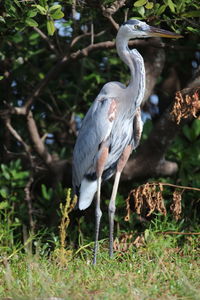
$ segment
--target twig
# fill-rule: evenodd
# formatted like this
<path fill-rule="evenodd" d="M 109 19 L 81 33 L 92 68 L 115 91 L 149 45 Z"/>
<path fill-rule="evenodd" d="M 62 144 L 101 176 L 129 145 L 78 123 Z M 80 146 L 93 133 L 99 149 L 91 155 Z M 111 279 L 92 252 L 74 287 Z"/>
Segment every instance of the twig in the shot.
<path fill-rule="evenodd" d="M 29 219 L 30 228 L 32 233 L 34 232 L 34 223 L 32 213 L 33 211 L 32 206 L 31 187 L 32 184 L 34 180 L 33 176 L 33 172 L 32 170 L 34 170 L 33 166 L 33 162 L 29 146 L 25 143 L 21 137 L 17 132 L 12 126 L 11 123 L 10 118 L 7 118 L 5 121 L 6 126 L 10 132 L 23 146 L 29 158 L 30 163 L 31 165 L 31 169 L 30 176 L 28 181 L 24 189 L 25 195 L 25 196 L 24 200 L 27 202 Z"/>
<path fill-rule="evenodd" d="M 94 25 L 92 21 L 91 23 L 91 45 L 95 44 L 94 43 Z"/>
<path fill-rule="evenodd" d="M 39 28 L 35 27 L 32 28 L 42 37 L 42 39 L 46 41 L 50 49 L 58 56 L 59 54 L 55 46 L 50 40 L 47 35 L 44 34 L 44 32 L 42 32 Z"/>
<path fill-rule="evenodd" d="M 86 32 L 80 35 L 75 37 L 72 41 L 70 45 L 70 49 L 71 48 L 81 39 L 87 36 L 90 36 L 91 34 L 91 32 Z"/>
<path fill-rule="evenodd" d="M 76 17 L 76 0 L 72 0 L 72 17 L 75 21 Z"/>
<path fill-rule="evenodd" d="M 129 8 L 126 8 L 124 12 L 124 21 L 126 22 L 128 18 L 128 16 Z"/>
<path fill-rule="evenodd" d="M 101 5 L 102 12 L 105 17 L 108 18 L 108 19 L 116 30 L 120 29 L 119 28 L 119 24 L 115 22 L 115 21 L 112 16 L 114 14 L 122 7 L 125 5 L 126 0 L 117 0 L 110 5 L 112 6 L 107 7 L 103 5 Z"/>
<path fill-rule="evenodd" d="M 45 163 L 45 164 L 49 166 L 52 162 L 52 157 L 50 153 L 47 150 L 44 144 L 42 139 L 39 134 L 37 127 L 37 126 L 33 117 L 33 115 L 31 111 L 29 111 L 27 115 L 27 125 L 30 136 L 31 139 L 34 145 L 34 147 L 39 156 L 42 158 Z"/>
<path fill-rule="evenodd" d="M 26 152 L 30 157 L 30 151 L 29 147 L 23 140 L 16 130 L 15 130 L 11 124 L 11 121 L 9 117 L 7 119 L 6 117 L 5 124 L 10 133 L 14 136 L 16 140 L 22 144 Z"/>
<path fill-rule="evenodd" d="M 105 7 L 104 5 L 101 5 L 102 10 L 104 15 L 106 16 L 107 15 L 112 15 L 116 13 L 119 9 L 125 5 L 126 1 L 127 0 L 117 0 L 113 2 L 109 7 Z"/>
<path fill-rule="evenodd" d="M 187 186 L 183 186 L 167 183 L 160 182 L 156 182 L 154 183 L 149 183 L 149 186 L 153 185 L 157 185 L 157 186 L 161 185 L 164 186 L 168 186 L 176 188 L 179 188 L 185 190 L 192 190 L 199 191 L 200 193 L 200 188 L 189 187 Z"/>
<path fill-rule="evenodd" d="M 200 235 L 200 232 L 182 232 L 170 231 L 166 231 L 162 232 L 164 231 L 160 231 L 156 233 L 161 234 L 165 234 L 163 235 L 167 234 L 182 235 Z"/>
<path fill-rule="evenodd" d="M 29 179 L 24 189 L 25 195 L 25 200 L 27 203 L 28 209 L 29 221 L 31 233 L 34 233 L 35 224 L 34 222 L 32 212 L 33 214 L 32 204 L 32 200 L 31 187 L 34 180 L 33 174 L 33 170 L 32 172 L 31 170 Z"/>
<path fill-rule="evenodd" d="M 116 30 L 117 32 L 119 28 L 119 24 L 115 22 L 115 21 L 111 15 L 110 15 L 106 17 L 108 18 L 108 19 Z"/>
<path fill-rule="evenodd" d="M 80 35 L 75 37 L 72 41 L 70 45 L 70 49 L 71 48 L 81 39 L 87 36 L 89 36 L 93 33 L 90 32 L 86 32 Z M 96 34 L 92 34 L 95 36 L 93 37 L 98 37 L 102 35 L 107 31 L 104 30 Z"/>

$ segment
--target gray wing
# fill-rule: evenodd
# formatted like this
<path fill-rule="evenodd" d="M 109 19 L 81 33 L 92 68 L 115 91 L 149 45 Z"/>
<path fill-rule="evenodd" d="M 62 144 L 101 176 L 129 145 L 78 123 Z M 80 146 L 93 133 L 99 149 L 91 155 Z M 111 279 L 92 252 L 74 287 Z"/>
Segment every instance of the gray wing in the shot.
<path fill-rule="evenodd" d="M 95 172 L 97 158 L 100 144 L 108 138 L 112 129 L 114 118 L 115 120 L 116 108 L 116 99 L 109 97 L 97 97 L 93 104 L 90 108 L 85 117 L 81 128 L 74 148 L 73 157 L 73 186 L 75 191 L 79 187 L 84 176 L 90 173 Z"/>
<path fill-rule="evenodd" d="M 138 146 L 140 142 L 141 137 L 143 129 L 143 123 L 141 117 L 141 108 L 139 108 L 141 107 L 137 108 L 133 122 L 133 149 L 136 149 Z"/>

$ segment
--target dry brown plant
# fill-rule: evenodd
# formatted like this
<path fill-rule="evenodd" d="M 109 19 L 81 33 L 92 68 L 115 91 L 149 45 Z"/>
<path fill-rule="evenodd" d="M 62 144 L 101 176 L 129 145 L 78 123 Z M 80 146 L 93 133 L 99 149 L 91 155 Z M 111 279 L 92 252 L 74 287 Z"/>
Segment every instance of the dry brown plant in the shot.
<path fill-rule="evenodd" d="M 180 191 L 180 190 L 175 189 L 173 193 L 173 201 L 170 207 L 170 211 L 171 210 L 173 215 L 176 221 L 177 220 L 181 217 L 180 216 L 182 211 L 181 198 L 182 200 L 182 194 L 184 191 L 185 190 Z"/>
<path fill-rule="evenodd" d="M 145 239 L 143 235 L 138 235 L 136 238 L 132 231 L 129 233 L 123 233 L 119 238 L 115 238 L 113 246 L 114 250 L 119 253 L 126 252 L 132 248 L 133 246 L 137 248 L 142 247 L 145 245 Z"/>
<path fill-rule="evenodd" d="M 125 217 L 125 221 L 129 221 L 131 212 L 130 203 L 132 203 L 134 208 L 134 212 L 136 212 L 139 216 L 144 208 L 147 210 L 146 217 L 150 216 L 154 211 L 160 212 L 161 214 L 166 215 L 167 211 L 165 205 L 163 196 L 164 186 L 168 186 L 174 188 L 173 195 L 173 201 L 170 207 L 171 212 L 176 220 L 180 219 L 181 214 L 182 210 L 181 202 L 182 198 L 182 195 L 185 190 L 194 190 L 200 192 L 199 188 L 188 187 L 184 186 L 180 186 L 168 183 L 154 182 L 152 183 L 147 183 L 140 186 L 130 191 L 130 192 L 126 200 L 126 207 L 127 213 Z"/>
<path fill-rule="evenodd" d="M 200 92 L 200 88 L 196 88 L 198 89 L 192 90 L 192 94 L 189 90 L 187 94 L 187 90 L 179 91 L 176 93 L 175 100 L 171 114 L 176 123 L 179 124 L 182 119 L 186 119 L 187 118 L 192 117 L 200 119 L 200 98 L 199 94 Z"/>

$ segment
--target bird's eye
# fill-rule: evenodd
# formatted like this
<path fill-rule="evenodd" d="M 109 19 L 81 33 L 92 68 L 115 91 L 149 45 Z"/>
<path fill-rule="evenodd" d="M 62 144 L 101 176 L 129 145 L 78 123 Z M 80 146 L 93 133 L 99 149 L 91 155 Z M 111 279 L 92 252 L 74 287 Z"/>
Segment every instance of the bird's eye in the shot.
<path fill-rule="evenodd" d="M 134 25 L 134 29 L 139 30 L 140 28 L 140 26 L 138 25 Z"/>

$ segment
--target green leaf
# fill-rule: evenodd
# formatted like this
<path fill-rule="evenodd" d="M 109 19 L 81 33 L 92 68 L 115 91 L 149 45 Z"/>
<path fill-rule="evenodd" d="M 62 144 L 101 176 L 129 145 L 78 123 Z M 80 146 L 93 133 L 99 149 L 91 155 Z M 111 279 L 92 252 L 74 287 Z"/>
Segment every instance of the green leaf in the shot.
<path fill-rule="evenodd" d="M 138 8 L 138 12 L 143 18 L 145 15 L 145 10 L 143 6 Z"/>
<path fill-rule="evenodd" d="M 12 170 L 10 171 L 12 176 L 14 180 L 25 179 L 29 176 L 29 172 L 27 171 L 20 171 L 20 172 L 14 169 L 15 170 Z"/>
<path fill-rule="evenodd" d="M 195 138 L 197 138 L 200 134 L 200 120 L 194 120 L 191 127 L 194 137 Z"/>
<path fill-rule="evenodd" d="M 51 13 L 51 17 L 54 19 L 60 19 L 64 17 L 64 13 L 62 11 L 58 10 L 53 13 Z"/>
<path fill-rule="evenodd" d="M 40 5 L 32 5 L 32 7 L 36 7 L 40 14 L 45 15 L 47 14 L 47 9 Z"/>
<path fill-rule="evenodd" d="M 48 34 L 52 36 L 54 34 L 55 30 L 55 28 L 54 23 L 52 19 L 48 19 L 50 20 L 47 20 L 47 28 Z"/>
<path fill-rule="evenodd" d="M 0 80 L 2 80 L 4 77 L 5 76 L 0 76 Z"/>
<path fill-rule="evenodd" d="M 38 12 L 36 9 L 35 9 L 28 11 L 27 16 L 27 17 L 31 18 L 36 16 Z"/>
<path fill-rule="evenodd" d="M 166 5 L 162 5 L 162 7 L 161 5 L 157 12 L 157 15 L 161 15 L 165 10 L 166 9 Z"/>
<path fill-rule="evenodd" d="M 20 8 L 21 8 L 20 4 L 18 0 L 14 0 L 15 4 Z"/>
<path fill-rule="evenodd" d="M 0 190 L 0 194 L 2 198 L 7 198 L 8 196 L 7 189 L 5 188 L 1 188 Z"/>
<path fill-rule="evenodd" d="M 186 138 L 190 141 L 192 141 L 192 136 L 191 131 L 188 125 L 185 125 L 183 128 L 183 132 Z"/>
<path fill-rule="evenodd" d="M 181 16 L 186 17 L 200 17 L 200 10 L 195 10 L 197 11 L 192 11 L 181 14 Z"/>
<path fill-rule="evenodd" d="M 6 165 L 2 164 L 1 166 L 2 172 L 3 177 L 8 180 L 10 180 L 10 175 L 8 171 L 8 167 L 7 169 Z"/>
<path fill-rule="evenodd" d="M 61 5 L 54 5 L 49 8 L 49 13 L 53 13 L 57 10 L 60 10 L 60 12 L 62 8 Z"/>
<path fill-rule="evenodd" d="M 152 9 L 154 5 L 154 3 L 152 2 L 148 2 L 145 6 L 146 9 Z"/>
<path fill-rule="evenodd" d="M 168 5 L 172 13 L 173 12 L 174 14 L 175 10 L 175 4 L 171 1 L 173 0 L 168 0 Z"/>
<path fill-rule="evenodd" d="M 5 19 L 1 16 L 0 17 L 0 22 L 5 23 L 6 23 Z"/>
<path fill-rule="evenodd" d="M 41 190 L 43 198 L 47 200 L 50 200 L 53 194 L 53 192 L 52 188 L 47 189 L 46 185 L 42 184 L 41 186 Z"/>
<path fill-rule="evenodd" d="M 14 6 L 9 3 L 9 6 L 7 3 L 6 9 L 8 14 L 13 17 L 16 18 L 17 14 L 17 12 L 15 6 Z"/>
<path fill-rule="evenodd" d="M 42 195 L 45 199 L 49 199 L 49 195 L 48 194 L 46 185 L 42 184 L 41 187 Z"/>
<path fill-rule="evenodd" d="M 147 2 L 147 0 L 139 0 L 135 2 L 134 5 L 136 7 L 140 7 L 146 4 Z"/>
<path fill-rule="evenodd" d="M 5 209 L 9 207 L 9 203 L 7 201 L 4 201 L 0 202 L 0 210 L 1 210 Z"/>
<path fill-rule="evenodd" d="M 32 41 L 39 38 L 39 34 L 35 32 L 33 32 L 33 33 L 29 35 L 29 41 Z"/>
<path fill-rule="evenodd" d="M 40 5 L 44 7 L 48 6 L 47 5 L 47 0 L 39 0 Z"/>
<path fill-rule="evenodd" d="M 12 40 L 16 43 L 19 43 L 23 41 L 23 35 L 19 32 L 16 33 L 16 34 L 12 36 Z"/>
<path fill-rule="evenodd" d="M 109 63 L 112 65 L 118 65 L 119 64 L 119 60 L 118 57 L 110 57 L 109 59 Z"/>
<path fill-rule="evenodd" d="M 31 18 L 27 18 L 25 21 L 25 23 L 29 26 L 33 27 L 37 27 L 38 25 L 38 24 L 35 20 Z"/>
<path fill-rule="evenodd" d="M 53 19 L 59 19 L 64 17 L 64 13 L 60 10 L 62 9 L 61 5 L 55 5 L 51 7 L 50 6 L 49 13 Z"/>
<path fill-rule="evenodd" d="M 194 33 L 199 33 L 199 30 L 194 28 L 190 26 L 189 26 L 185 28 L 189 31 L 190 31 Z"/>

